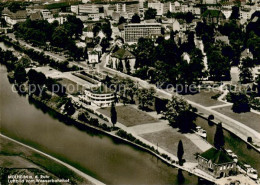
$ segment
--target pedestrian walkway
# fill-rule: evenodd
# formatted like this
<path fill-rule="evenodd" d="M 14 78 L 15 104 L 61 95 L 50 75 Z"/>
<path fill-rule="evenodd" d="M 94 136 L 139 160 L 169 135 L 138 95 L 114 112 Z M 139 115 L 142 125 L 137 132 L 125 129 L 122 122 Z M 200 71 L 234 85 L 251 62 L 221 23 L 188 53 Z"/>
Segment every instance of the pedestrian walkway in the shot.
<path fill-rule="evenodd" d="M 213 106 L 208 107 L 209 109 L 213 109 L 218 108 L 230 106 L 233 104 L 231 103 L 227 103 L 225 104 Z"/>

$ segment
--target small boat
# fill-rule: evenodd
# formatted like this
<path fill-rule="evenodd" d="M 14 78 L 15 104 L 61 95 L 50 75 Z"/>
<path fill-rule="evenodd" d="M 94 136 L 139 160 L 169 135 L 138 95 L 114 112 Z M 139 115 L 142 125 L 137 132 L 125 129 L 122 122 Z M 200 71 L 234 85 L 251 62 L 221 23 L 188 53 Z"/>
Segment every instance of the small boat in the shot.
<path fill-rule="evenodd" d="M 246 168 L 246 172 L 248 176 L 254 180 L 257 180 L 258 178 L 257 170 L 256 170 L 249 165 L 245 164 L 244 167 Z"/>
<path fill-rule="evenodd" d="M 203 138 L 205 139 L 207 136 L 207 135 L 206 131 L 199 126 L 197 126 L 195 132 L 197 134 Z"/>
<path fill-rule="evenodd" d="M 233 150 L 227 149 L 226 148 L 226 152 L 236 163 L 238 160 L 238 158 L 236 154 L 231 151 Z"/>

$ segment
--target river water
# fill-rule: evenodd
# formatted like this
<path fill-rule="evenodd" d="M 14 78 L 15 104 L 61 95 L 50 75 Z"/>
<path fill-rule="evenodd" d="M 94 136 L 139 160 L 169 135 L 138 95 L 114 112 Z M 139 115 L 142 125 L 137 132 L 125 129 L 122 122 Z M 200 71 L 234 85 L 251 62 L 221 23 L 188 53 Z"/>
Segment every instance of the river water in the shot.
<path fill-rule="evenodd" d="M 171 167 L 159 160 L 149 153 L 142 151 L 134 147 L 95 131 L 83 131 L 72 125 L 66 124 L 58 120 L 52 112 L 39 109 L 39 105 L 28 101 L 28 98 L 19 95 L 12 91 L 12 87 L 7 78 L 6 68 L 0 65 L 0 114 L 1 118 L 0 123 L 0 132 L 6 135 L 47 153 L 64 161 L 81 170 L 95 178 L 107 184 L 178 184 L 177 175 L 177 169 Z M 197 184 L 199 179 L 195 176 L 192 176 L 185 172 L 183 172 L 185 179 L 185 184 Z M 0 41 L 0 47 L 7 48 Z"/>

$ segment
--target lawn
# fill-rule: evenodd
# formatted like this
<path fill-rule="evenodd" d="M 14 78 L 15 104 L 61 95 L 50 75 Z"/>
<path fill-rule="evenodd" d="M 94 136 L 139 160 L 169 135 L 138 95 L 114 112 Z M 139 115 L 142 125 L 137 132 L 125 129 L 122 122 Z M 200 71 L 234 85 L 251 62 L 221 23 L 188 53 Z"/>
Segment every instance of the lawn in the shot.
<path fill-rule="evenodd" d="M 227 106 L 229 107 L 226 107 L 214 109 L 215 110 L 235 120 L 240 122 L 257 131 L 260 132 L 260 115 L 251 112 L 243 113 L 237 114 L 239 113 L 234 113 L 231 108 L 231 106 Z"/>
<path fill-rule="evenodd" d="M 138 125 L 149 123 L 153 123 L 159 121 L 146 113 L 142 111 L 136 109 L 129 106 L 117 106 L 116 108 L 118 121 L 128 127 Z M 110 107 L 106 107 L 108 108 L 104 108 L 98 109 L 99 112 L 109 117 L 110 117 Z"/>
<path fill-rule="evenodd" d="M 184 95 L 185 98 L 189 100 L 202 105 L 207 107 L 212 106 L 220 105 L 224 104 L 224 103 L 217 100 L 212 99 L 211 97 L 216 95 L 220 93 L 221 92 L 219 92 L 215 90 L 214 89 L 214 93 L 213 90 L 202 90 L 198 93 L 193 95 Z"/>
<path fill-rule="evenodd" d="M 84 89 L 82 88 L 84 87 L 75 82 L 66 78 L 61 78 L 57 80 L 59 81 L 58 82 L 65 87 L 66 87 L 66 92 L 70 94 L 77 94 L 79 92 L 83 92 Z"/>
<path fill-rule="evenodd" d="M 140 136 L 153 143 L 158 143 L 158 146 L 162 148 L 168 152 L 174 154 L 172 155 L 177 155 L 177 151 L 179 140 L 182 140 L 184 149 L 184 157 L 183 157 L 186 161 L 195 162 L 197 161 L 194 154 L 198 152 L 199 153 L 203 152 L 189 139 L 184 135 L 176 130 L 177 129 L 170 128 L 168 129 L 157 132 L 145 134 L 140 135 Z"/>

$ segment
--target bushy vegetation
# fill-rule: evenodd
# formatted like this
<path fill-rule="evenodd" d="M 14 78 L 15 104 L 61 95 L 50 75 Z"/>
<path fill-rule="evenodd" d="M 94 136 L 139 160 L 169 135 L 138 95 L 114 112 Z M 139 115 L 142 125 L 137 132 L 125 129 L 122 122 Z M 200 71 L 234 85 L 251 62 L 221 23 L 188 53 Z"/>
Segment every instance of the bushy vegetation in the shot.
<path fill-rule="evenodd" d="M 53 46 L 69 50 L 71 56 L 78 60 L 83 56 L 83 50 L 77 47 L 72 37 L 78 38 L 82 34 L 83 26 L 82 21 L 74 16 L 69 15 L 66 22 L 64 24 L 60 25 L 55 21 L 51 24 L 44 20 L 30 21 L 32 20 L 28 19 L 24 22 L 17 23 L 14 27 L 15 34 L 18 38 L 22 38 L 26 41 L 38 46 L 46 46 L 47 41 Z"/>
<path fill-rule="evenodd" d="M 104 130 L 109 132 L 111 131 L 111 127 L 107 126 L 105 123 L 101 124 L 100 124 L 98 119 L 96 118 L 94 118 L 90 117 L 89 113 L 86 111 L 84 112 L 82 112 L 78 114 L 78 118 L 79 120 L 91 125 L 96 126 L 94 127 L 98 127 Z"/>
<path fill-rule="evenodd" d="M 226 98 L 227 100 L 228 101 L 233 103 L 232 110 L 237 113 L 248 112 L 250 111 L 250 107 L 249 100 L 246 94 L 242 93 L 234 93 L 230 92 L 230 94 L 229 92 Z"/>
<path fill-rule="evenodd" d="M 184 100 L 176 97 L 173 97 L 172 100 L 170 100 L 166 106 L 167 109 L 164 114 L 165 114 L 165 116 L 169 122 L 173 127 L 177 127 L 183 132 L 188 132 L 195 127 L 194 123 L 193 123 L 196 119 L 195 109 L 189 104 Z"/>

